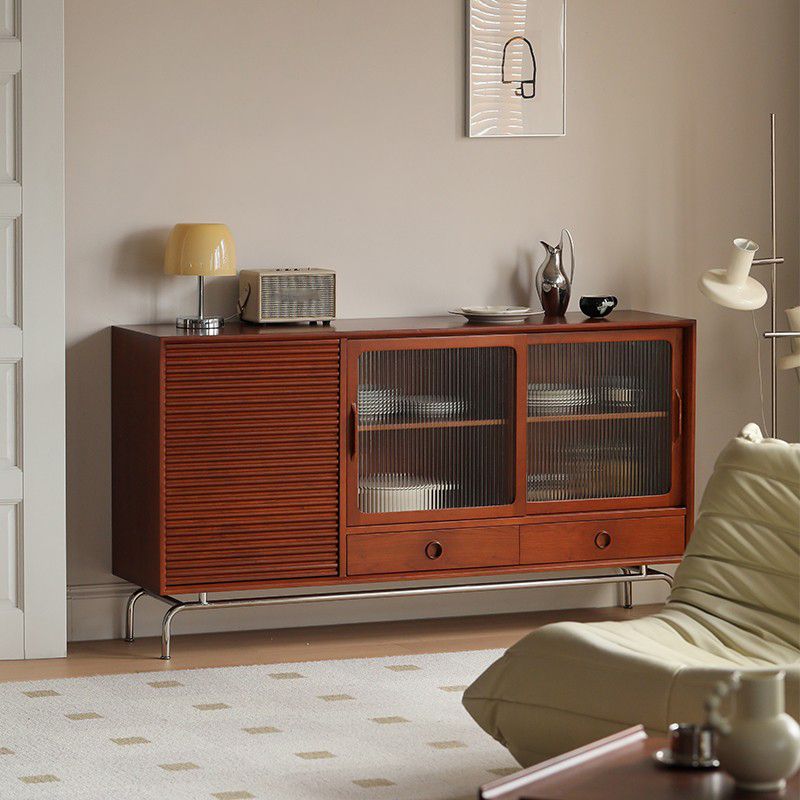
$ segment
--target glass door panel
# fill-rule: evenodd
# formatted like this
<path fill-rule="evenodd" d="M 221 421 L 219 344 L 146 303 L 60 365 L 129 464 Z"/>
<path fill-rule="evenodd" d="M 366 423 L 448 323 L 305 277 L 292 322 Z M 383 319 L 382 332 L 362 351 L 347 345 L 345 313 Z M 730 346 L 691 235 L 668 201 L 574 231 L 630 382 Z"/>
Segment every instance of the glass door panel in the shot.
<path fill-rule="evenodd" d="M 622 498 L 663 497 L 671 492 L 673 475 L 673 343 L 666 339 L 599 341 L 565 339 L 557 342 L 531 344 L 528 349 L 527 446 L 527 499 L 530 504 L 557 503 Z"/>
<path fill-rule="evenodd" d="M 361 351 L 357 358 L 355 425 L 357 472 L 357 515 L 413 515 L 409 518 L 440 518 L 457 509 L 505 506 L 514 503 L 515 405 L 515 373 L 516 351 L 513 347 L 451 346 L 388 349 L 384 347 Z"/>

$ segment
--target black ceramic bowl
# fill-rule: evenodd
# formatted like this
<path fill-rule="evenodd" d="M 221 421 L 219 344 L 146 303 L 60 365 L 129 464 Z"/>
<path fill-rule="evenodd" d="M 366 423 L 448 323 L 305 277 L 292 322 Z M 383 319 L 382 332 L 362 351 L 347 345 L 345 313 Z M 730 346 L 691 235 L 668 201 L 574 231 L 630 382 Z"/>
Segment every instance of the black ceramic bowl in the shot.
<path fill-rule="evenodd" d="M 607 295 L 605 296 L 582 296 L 579 301 L 579 305 L 582 312 L 587 316 L 591 318 L 601 318 L 607 316 L 616 306 L 618 302 L 616 296 Z"/>

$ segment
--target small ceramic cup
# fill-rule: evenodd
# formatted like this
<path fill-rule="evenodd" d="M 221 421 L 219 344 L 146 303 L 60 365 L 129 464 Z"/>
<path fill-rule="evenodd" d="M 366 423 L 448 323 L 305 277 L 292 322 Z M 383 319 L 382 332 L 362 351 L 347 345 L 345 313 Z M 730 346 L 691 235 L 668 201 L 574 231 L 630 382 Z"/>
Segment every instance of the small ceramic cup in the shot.
<path fill-rule="evenodd" d="M 679 723 L 669 725 L 669 737 L 673 763 L 677 766 L 695 767 L 700 766 L 707 766 L 715 761 L 716 731 L 712 728 L 693 724 Z"/>
<path fill-rule="evenodd" d="M 579 305 L 582 312 L 587 316 L 591 318 L 601 318 L 607 316 L 616 306 L 619 300 L 614 296 L 609 295 L 601 296 L 598 295 L 594 296 L 582 296 L 579 301 Z"/>

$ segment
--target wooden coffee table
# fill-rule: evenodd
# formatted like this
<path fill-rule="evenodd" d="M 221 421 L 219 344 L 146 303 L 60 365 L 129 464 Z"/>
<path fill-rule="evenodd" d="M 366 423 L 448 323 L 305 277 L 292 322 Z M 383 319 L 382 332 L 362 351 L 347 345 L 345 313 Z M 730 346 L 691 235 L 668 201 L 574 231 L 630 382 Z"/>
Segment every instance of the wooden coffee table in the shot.
<path fill-rule="evenodd" d="M 732 778 L 721 770 L 668 769 L 654 764 L 651 754 L 667 745 L 666 737 L 648 737 L 642 726 L 636 726 L 485 785 L 479 789 L 479 800 L 773 800 L 778 797 L 788 800 L 800 797 L 800 772 L 790 778 L 785 793 L 754 793 L 736 789 Z"/>

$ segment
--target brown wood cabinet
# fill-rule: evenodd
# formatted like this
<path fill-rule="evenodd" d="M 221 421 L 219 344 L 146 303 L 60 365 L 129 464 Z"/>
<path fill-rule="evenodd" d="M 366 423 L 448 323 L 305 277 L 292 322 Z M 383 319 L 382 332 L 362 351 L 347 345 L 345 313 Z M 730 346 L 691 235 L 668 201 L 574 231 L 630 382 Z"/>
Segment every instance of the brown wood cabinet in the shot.
<path fill-rule="evenodd" d="M 330 326 L 227 326 L 214 336 L 181 331 L 167 325 L 112 328 L 113 418 L 113 573 L 157 594 L 195 593 L 604 566 L 625 567 L 679 560 L 691 529 L 694 431 L 694 321 L 620 310 L 604 321 L 589 321 L 578 315 L 520 325 L 481 325 L 450 318 L 337 321 Z"/>

